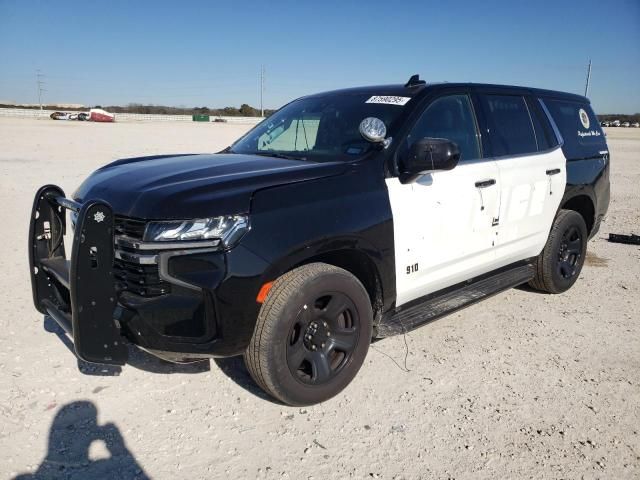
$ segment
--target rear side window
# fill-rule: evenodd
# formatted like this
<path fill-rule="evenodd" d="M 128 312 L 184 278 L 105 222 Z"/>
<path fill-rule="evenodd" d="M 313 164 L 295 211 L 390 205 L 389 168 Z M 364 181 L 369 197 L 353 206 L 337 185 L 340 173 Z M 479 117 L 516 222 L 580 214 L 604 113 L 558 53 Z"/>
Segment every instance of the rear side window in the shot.
<path fill-rule="evenodd" d="M 495 95 L 481 95 L 480 98 L 490 123 L 490 136 L 493 156 L 517 155 L 537 152 L 538 148 L 530 114 L 525 99 L 521 96 Z"/>
<path fill-rule="evenodd" d="M 549 111 L 564 140 L 563 151 L 567 160 L 573 160 L 591 158 L 601 156 L 600 152 L 607 149 L 605 136 L 595 115 L 589 104 L 556 99 L 542 98 L 543 102 Z"/>
<path fill-rule="evenodd" d="M 527 104 L 534 127 L 538 149 L 540 151 L 544 151 L 557 146 L 558 144 L 548 119 L 537 101 L 531 98 L 527 98 Z"/>

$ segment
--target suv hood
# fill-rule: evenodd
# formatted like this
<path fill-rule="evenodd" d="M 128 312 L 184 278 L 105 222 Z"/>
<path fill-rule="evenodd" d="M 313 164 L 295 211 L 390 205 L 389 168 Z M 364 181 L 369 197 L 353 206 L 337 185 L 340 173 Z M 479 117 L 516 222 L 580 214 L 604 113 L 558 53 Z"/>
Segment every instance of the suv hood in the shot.
<path fill-rule="evenodd" d="M 227 214 L 248 213 L 252 194 L 257 190 L 288 183 L 316 179 L 340 174 L 348 168 L 344 162 L 317 163 L 308 161 L 283 159 L 262 156 L 235 154 L 210 154 L 206 155 L 181 155 L 142 157 L 116 161 L 96 171 L 87 178 L 72 196 L 78 202 L 96 199 L 108 202 L 117 215 L 143 219 L 176 219 L 201 218 Z"/>

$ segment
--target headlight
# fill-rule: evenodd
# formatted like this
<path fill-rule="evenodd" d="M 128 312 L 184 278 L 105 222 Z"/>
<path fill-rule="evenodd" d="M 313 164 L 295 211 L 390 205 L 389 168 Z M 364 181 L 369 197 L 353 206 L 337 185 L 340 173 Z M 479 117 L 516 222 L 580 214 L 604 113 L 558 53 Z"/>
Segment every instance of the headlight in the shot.
<path fill-rule="evenodd" d="M 218 240 L 222 243 L 223 248 L 230 248 L 236 245 L 241 238 L 249 230 L 249 223 L 247 215 L 228 215 L 218 217 L 179 221 L 172 221 L 150 222 L 146 227 L 143 240 L 150 242 L 181 241 Z"/>

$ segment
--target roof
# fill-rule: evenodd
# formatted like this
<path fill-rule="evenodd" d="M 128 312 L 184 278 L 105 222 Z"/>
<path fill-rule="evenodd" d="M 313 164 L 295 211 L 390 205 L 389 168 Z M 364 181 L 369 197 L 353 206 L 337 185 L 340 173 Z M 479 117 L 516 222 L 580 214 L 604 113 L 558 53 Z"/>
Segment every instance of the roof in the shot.
<path fill-rule="evenodd" d="M 488 90 L 502 90 L 506 92 L 528 94 L 545 97 L 549 97 L 562 98 L 576 101 L 589 103 L 589 100 L 583 96 L 571 93 L 530 87 L 506 85 L 494 84 L 470 83 L 463 83 L 459 82 L 453 83 L 444 82 L 442 83 L 420 84 L 408 87 L 403 84 L 379 85 L 348 88 L 318 93 L 308 96 L 313 97 L 315 96 L 361 94 L 399 96 L 410 97 L 421 96 L 437 90 L 448 88 L 468 88 Z"/>
<path fill-rule="evenodd" d="M 413 97 L 424 90 L 427 85 L 420 85 L 413 87 L 406 87 L 401 84 L 393 84 L 389 85 L 376 85 L 341 89 L 330 91 L 321 92 L 314 94 L 308 96 L 311 97 L 318 96 L 337 95 L 362 94 L 389 96 L 398 96 Z"/>

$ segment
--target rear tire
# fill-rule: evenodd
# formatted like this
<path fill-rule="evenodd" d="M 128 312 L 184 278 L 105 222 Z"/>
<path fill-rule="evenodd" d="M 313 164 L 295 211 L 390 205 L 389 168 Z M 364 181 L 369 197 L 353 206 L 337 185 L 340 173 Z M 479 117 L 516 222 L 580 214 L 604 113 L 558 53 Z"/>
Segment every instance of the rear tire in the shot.
<path fill-rule="evenodd" d="M 546 244 L 543 250 L 536 260 L 535 265 L 535 277 L 528 284 L 535 289 L 554 294 L 561 293 L 571 288 L 578 278 L 585 260 L 588 236 L 586 225 L 582 216 L 577 212 L 570 210 L 560 210 L 554 221 Z"/>
<path fill-rule="evenodd" d="M 322 402 L 336 395 L 350 383 L 364 362 L 371 339 L 373 314 L 369 296 L 359 280 L 347 271 L 337 267 L 321 263 L 313 263 L 296 268 L 276 280 L 261 308 L 251 342 L 244 355 L 245 363 L 252 377 L 261 388 L 277 399 L 289 405 L 303 406 Z"/>

